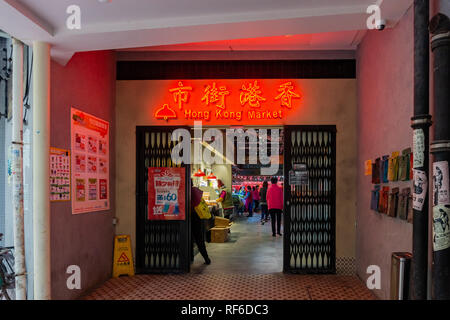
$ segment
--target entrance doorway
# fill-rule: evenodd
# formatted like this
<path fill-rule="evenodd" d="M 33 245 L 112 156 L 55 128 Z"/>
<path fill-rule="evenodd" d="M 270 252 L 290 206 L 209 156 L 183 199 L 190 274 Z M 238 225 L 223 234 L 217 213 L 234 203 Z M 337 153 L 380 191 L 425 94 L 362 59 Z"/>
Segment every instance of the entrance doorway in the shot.
<path fill-rule="evenodd" d="M 335 126 L 284 126 L 282 137 L 282 174 L 284 178 L 284 214 L 282 268 L 283 272 L 308 274 L 317 273 L 336 273 L 335 237 L 335 205 L 336 131 Z M 136 267 L 138 273 L 158 273 L 189 272 L 192 256 L 190 215 L 195 213 L 190 210 L 191 167 L 187 164 L 177 165 L 184 168 L 186 177 L 185 186 L 186 219 L 181 221 L 160 221 L 148 220 L 148 167 L 172 167 L 177 166 L 171 159 L 171 151 L 174 146 L 170 136 L 177 127 L 154 127 L 137 127 L 137 151 L 136 240 Z"/>

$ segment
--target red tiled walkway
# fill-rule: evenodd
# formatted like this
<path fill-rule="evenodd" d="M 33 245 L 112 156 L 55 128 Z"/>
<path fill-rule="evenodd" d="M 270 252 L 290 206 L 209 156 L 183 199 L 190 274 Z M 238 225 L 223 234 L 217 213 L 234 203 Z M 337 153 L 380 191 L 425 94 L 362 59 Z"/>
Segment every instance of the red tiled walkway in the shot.
<path fill-rule="evenodd" d="M 83 298 L 89 300 L 231 300 L 371 300 L 376 298 L 356 276 L 323 275 L 288 275 L 280 273 L 274 274 L 261 274 L 257 275 L 241 274 L 195 274 L 173 275 L 138 275 L 134 277 L 123 277 L 110 280 Z"/>

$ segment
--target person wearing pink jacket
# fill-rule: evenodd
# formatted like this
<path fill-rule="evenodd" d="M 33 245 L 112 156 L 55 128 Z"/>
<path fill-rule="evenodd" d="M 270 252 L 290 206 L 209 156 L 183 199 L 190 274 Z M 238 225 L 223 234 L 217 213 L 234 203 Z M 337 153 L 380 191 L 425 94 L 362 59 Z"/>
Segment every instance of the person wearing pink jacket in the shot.
<path fill-rule="evenodd" d="M 273 237 L 275 237 L 276 233 L 281 236 L 281 218 L 283 210 L 283 189 L 277 185 L 278 181 L 277 177 L 271 177 L 271 185 L 268 189 L 266 198 L 267 200 L 267 204 L 270 216 L 271 216 L 272 228 Z"/>

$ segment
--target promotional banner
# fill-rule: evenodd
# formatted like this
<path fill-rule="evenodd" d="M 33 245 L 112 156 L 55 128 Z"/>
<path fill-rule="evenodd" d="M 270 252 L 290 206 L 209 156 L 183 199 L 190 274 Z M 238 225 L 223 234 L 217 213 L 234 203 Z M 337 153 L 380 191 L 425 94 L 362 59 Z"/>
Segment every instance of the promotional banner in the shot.
<path fill-rule="evenodd" d="M 148 220 L 185 220 L 185 168 L 169 168 L 148 167 Z"/>
<path fill-rule="evenodd" d="M 71 112 L 71 128 L 72 158 L 73 169 L 72 172 L 72 189 L 75 193 L 72 202 L 72 213 L 75 214 L 105 210 L 110 209 L 109 190 L 109 123 L 103 120 L 76 109 L 72 107 Z"/>

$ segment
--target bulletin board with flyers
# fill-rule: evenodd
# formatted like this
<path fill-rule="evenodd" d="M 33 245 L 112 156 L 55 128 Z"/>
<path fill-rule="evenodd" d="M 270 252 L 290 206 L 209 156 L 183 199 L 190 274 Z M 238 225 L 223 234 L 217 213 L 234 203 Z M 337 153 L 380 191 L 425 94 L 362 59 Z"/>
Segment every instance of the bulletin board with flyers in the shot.
<path fill-rule="evenodd" d="M 76 109 L 72 107 L 71 112 L 71 127 L 72 155 L 72 189 L 74 193 L 72 197 L 72 214 L 76 214 L 106 210 L 110 209 L 109 166 L 109 124 L 108 122 Z"/>

